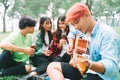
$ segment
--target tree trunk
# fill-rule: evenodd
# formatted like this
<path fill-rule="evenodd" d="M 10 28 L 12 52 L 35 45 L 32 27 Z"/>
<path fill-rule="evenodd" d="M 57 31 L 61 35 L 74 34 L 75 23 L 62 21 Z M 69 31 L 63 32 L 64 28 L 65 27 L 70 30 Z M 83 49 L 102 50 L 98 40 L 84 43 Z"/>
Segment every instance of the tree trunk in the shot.
<path fill-rule="evenodd" d="M 13 31 L 13 16 L 12 18 L 11 21 L 12 19 L 12 24 L 11 31 Z"/>
<path fill-rule="evenodd" d="M 120 27 L 119 23 L 120 24 L 120 16 L 119 16 L 119 18 L 116 24 L 116 27 Z M 120 14 L 119 14 L 120 15 Z"/>
<path fill-rule="evenodd" d="M 5 19 L 5 15 L 3 18 L 3 33 L 6 33 L 6 26 Z"/>
<path fill-rule="evenodd" d="M 86 4 L 88 7 L 90 11 L 91 11 L 93 3 L 93 0 L 86 0 Z"/>

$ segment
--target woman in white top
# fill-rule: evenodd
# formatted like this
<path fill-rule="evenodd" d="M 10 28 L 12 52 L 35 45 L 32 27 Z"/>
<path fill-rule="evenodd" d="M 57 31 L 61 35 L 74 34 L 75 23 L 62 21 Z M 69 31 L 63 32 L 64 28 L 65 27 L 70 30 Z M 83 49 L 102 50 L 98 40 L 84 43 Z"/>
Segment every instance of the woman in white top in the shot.
<path fill-rule="evenodd" d="M 50 18 L 46 16 L 40 18 L 39 27 L 39 31 L 36 35 L 35 38 L 36 36 L 36 46 L 34 56 L 33 54 L 30 58 L 31 62 L 33 65 L 34 66 L 37 68 L 31 72 L 30 75 L 33 75 L 31 76 L 42 74 L 46 72 L 47 67 L 50 62 L 55 61 L 61 61 L 61 57 L 60 56 L 56 56 L 52 55 L 54 54 L 51 48 L 52 44 L 52 34 L 51 30 L 52 26 L 52 23 Z"/>

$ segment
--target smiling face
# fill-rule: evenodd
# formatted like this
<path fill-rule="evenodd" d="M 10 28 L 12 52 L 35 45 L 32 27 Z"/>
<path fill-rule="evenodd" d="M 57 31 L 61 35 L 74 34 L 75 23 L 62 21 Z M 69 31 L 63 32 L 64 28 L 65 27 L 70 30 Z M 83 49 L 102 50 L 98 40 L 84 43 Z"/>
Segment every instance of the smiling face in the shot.
<path fill-rule="evenodd" d="M 50 31 L 52 27 L 51 21 L 48 19 L 46 20 L 45 21 L 42 25 L 42 27 L 43 27 L 45 31 Z"/>
<path fill-rule="evenodd" d="M 65 30 L 66 27 L 65 22 L 65 21 L 58 20 L 60 21 L 58 21 L 58 25 L 60 29 L 61 30 Z"/>

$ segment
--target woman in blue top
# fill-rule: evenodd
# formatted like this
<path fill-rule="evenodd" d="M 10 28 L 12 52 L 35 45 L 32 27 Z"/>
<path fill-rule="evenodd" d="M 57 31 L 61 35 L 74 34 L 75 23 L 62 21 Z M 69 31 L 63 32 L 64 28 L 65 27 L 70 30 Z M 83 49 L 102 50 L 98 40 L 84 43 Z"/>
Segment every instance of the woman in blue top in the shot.
<path fill-rule="evenodd" d="M 88 36 L 88 40 L 90 41 L 89 46 L 89 50 L 90 60 L 85 61 L 86 63 L 86 67 L 89 66 L 89 68 L 87 72 L 86 73 L 87 77 L 83 80 L 118 80 L 119 73 L 118 60 L 118 56 L 120 52 L 120 45 L 119 47 L 120 41 L 116 33 L 112 28 L 105 24 L 99 21 L 95 21 L 92 17 L 90 12 L 88 8 L 85 4 L 80 3 L 76 3 L 71 7 L 67 13 L 66 18 L 67 16 L 66 22 L 69 23 L 69 22 L 78 30 L 83 33 L 87 36 Z M 68 78 L 71 80 L 79 80 L 83 78 L 83 77 L 80 73 L 77 68 L 76 62 L 76 58 L 73 57 L 72 61 L 69 62 L 71 63 L 64 63 L 54 62 L 50 64 L 49 65 L 47 71 L 50 78 L 50 80 L 55 80 L 59 79 L 60 80 L 64 80 L 64 78 Z M 74 40 L 75 32 L 71 32 L 73 33 L 69 36 L 74 36 L 70 38 L 69 39 L 69 45 L 68 50 L 69 54 L 72 54 L 73 48 L 73 44 Z M 90 69 L 91 71 L 91 72 L 89 71 Z"/>

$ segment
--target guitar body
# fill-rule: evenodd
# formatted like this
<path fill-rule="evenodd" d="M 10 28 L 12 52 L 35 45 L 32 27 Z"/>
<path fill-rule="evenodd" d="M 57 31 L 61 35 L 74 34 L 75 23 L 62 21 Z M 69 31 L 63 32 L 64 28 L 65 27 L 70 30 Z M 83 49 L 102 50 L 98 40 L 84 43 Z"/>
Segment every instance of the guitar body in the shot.
<path fill-rule="evenodd" d="M 73 57 L 77 59 L 75 59 L 76 61 L 77 69 L 78 69 L 81 74 L 81 75 L 85 74 L 88 69 L 88 65 L 89 67 L 87 59 L 81 55 L 86 54 L 88 45 L 88 40 L 84 39 L 78 37 L 78 35 L 76 35 L 75 43 L 74 46 L 75 46 L 74 50 Z"/>
<path fill-rule="evenodd" d="M 86 54 L 87 51 L 88 41 L 84 39 L 78 39 L 78 41 L 76 45 L 77 45 L 76 49 L 76 53 L 81 54 Z"/>

